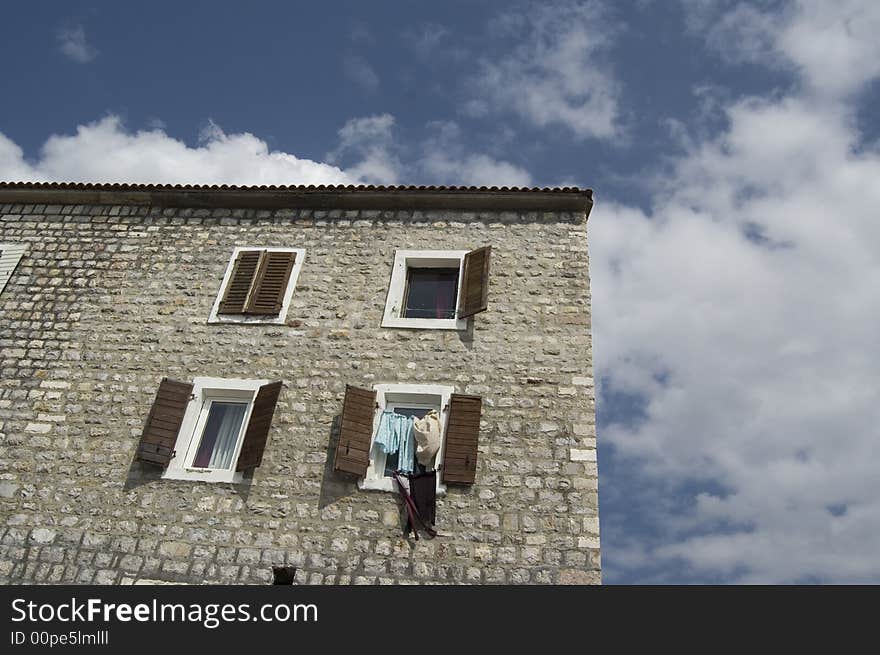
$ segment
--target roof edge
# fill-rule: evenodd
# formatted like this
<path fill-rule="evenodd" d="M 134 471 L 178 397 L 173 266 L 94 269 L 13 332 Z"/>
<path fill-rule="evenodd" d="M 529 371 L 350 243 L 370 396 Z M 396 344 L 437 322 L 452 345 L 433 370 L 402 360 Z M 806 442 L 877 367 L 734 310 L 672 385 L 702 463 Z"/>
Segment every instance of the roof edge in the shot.
<path fill-rule="evenodd" d="M 323 185 L 315 186 L 217 186 L 0 182 L 0 203 L 31 204 L 85 204 L 142 205 L 159 207 L 279 209 L 283 208 L 416 210 L 423 209 L 561 211 L 583 212 L 588 217 L 592 206 L 592 190 L 574 187 L 552 188 L 487 187 Z"/>

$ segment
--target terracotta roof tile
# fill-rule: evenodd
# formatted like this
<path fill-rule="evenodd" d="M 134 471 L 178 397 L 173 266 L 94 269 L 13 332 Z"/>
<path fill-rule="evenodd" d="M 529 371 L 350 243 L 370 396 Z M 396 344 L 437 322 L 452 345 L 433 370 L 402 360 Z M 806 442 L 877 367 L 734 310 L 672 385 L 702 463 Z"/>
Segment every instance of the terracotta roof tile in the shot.
<path fill-rule="evenodd" d="M 458 186 L 374 185 L 271 185 L 249 186 L 224 185 L 95 183 L 69 182 L 0 182 L 0 203 L 49 204 L 114 204 L 168 207 L 275 209 L 280 208 L 414 210 L 433 209 L 505 211 L 565 211 L 583 213 L 588 216 L 593 203 L 592 190 L 575 187 Z"/>
<path fill-rule="evenodd" d="M 241 191 L 265 190 L 272 191 L 349 191 L 353 192 L 370 191 L 395 192 L 442 191 L 468 193 L 571 193 L 592 196 L 592 190 L 588 188 L 566 187 L 471 186 L 421 185 L 229 185 L 158 184 L 114 183 L 49 182 L 0 181 L 0 188 L 11 189 L 41 189 L 115 191 L 142 191 L 173 190 L 218 191 L 222 190 Z"/>

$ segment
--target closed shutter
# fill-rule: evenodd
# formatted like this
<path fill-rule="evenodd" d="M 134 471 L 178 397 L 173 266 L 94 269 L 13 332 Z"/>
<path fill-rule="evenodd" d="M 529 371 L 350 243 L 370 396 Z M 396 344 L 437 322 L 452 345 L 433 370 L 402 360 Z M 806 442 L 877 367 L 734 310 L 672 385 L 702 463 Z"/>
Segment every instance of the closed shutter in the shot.
<path fill-rule="evenodd" d="M 458 317 L 465 318 L 486 310 L 488 306 L 488 286 L 491 245 L 471 251 L 465 256 L 458 304 L 459 308 Z"/>
<path fill-rule="evenodd" d="M 282 381 L 276 381 L 260 387 L 256 395 L 236 467 L 237 471 L 252 469 L 260 465 L 267 440 L 272 419 L 282 385 Z"/>
<path fill-rule="evenodd" d="M 218 314 L 239 314 L 243 313 L 257 268 L 260 262 L 262 251 L 241 251 L 234 263 L 232 273 L 229 280 L 222 300 L 218 309 Z"/>
<path fill-rule="evenodd" d="M 342 471 L 352 473 L 362 477 L 366 475 L 370 459 L 369 452 L 372 440 L 373 420 L 375 413 L 376 393 L 374 391 L 347 385 L 344 399 L 339 442 L 336 452 L 334 464 L 334 471 Z"/>
<path fill-rule="evenodd" d="M 182 421 L 192 394 L 193 385 L 164 378 L 161 382 L 138 446 L 135 459 L 159 466 L 167 466 L 174 453 L 174 449 Z"/>
<path fill-rule="evenodd" d="M 261 315 L 277 315 L 282 308 L 284 296 L 295 261 L 295 253 L 291 252 L 265 251 L 262 257 L 252 287 L 249 299 L 244 311 L 248 314 Z"/>
<path fill-rule="evenodd" d="M 444 446 L 442 477 L 443 482 L 473 484 L 475 478 L 482 398 L 478 396 L 451 394 Z"/>

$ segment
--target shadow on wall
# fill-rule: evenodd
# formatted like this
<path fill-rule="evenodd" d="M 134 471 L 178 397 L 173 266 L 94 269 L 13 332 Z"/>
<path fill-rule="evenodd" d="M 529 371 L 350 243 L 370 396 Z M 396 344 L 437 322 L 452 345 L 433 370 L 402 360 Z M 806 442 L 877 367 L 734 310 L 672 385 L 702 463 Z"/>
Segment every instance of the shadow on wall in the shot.
<path fill-rule="evenodd" d="M 148 464 L 137 459 L 138 445 L 139 441 L 136 441 L 123 489 L 125 491 L 129 491 L 150 483 L 161 479 L 163 468 L 157 465 Z M 141 436 L 146 430 L 150 420 L 150 413 L 145 416 L 140 432 Z"/>
<path fill-rule="evenodd" d="M 341 429 L 341 415 L 336 415 L 333 419 L 323 473 L 318 506 L 319 511 L 345 497 L 360 493 L 357 486 L 355 474 L 342 472 L 334 472 L 334 466 L 335 454 L 338 446 Z M 401 537 L 406 535 L 407 515 L 403 503 L 398 504 L 398 523 Z M 406 539 L 411 549 L 415 548 L 415 542 L 411 539 Z"/>
<path fill-rule="evenodd" d="M 162 480 L 163 468 L 141 462 L 134 456 L 129 467 L 123 491 L 130 491 L 158 480 L 163 485 L 169 485 L 182 484 L 191 487 L 195 484 L 206 484 L 231 490 L 236 495 L 244 502 L 248 501 L 253 481 L 254 470 L 244 471 L 242 481 L 238 483 L 225 483 L 171 480 Z"/>
<path fill-rule="evenodd" d="M 162 468 L 155 466 L 145 464 L 136 459 L 136 454 L 132 457 L 123 488 L 124 491 L 129 491 L 157 480 L 161 480 Z"/>
<path fill-rule="evenodd" d="M 123 491 L 131 491 L 155 481 L 160 481 L 162 485 L 171 484 L 180 484 L 180 482 L 171 480 L 162 480 L 163 467 L 145 462 L 137 459 L 137 444 L 136 446 L 127 473 Z M 197 483 L 210 485 L 219 484 L 224 488 L 228 488 L 244 502 L 247 502 L 253 481 L 254 469 L 243 471 L 243 478 L 241 482 L 233 484 L 209 483 Z M 146 430 L 150 419 L 149 414 L 144 420 L 141 435 Z M 187 481 L 182 483 L 191 486 L 194 482 Z"/>
<path fill-rule="evenodd" d="M 322 478 L 319 498 L 318 509 L 320 510 L 347 496 L 353 495 L 358 490 L 353 475 L 345 473 L 338 473 L 334 471 L 334 459 L 340 436 L 341 428 L 341 414 L 335 416 L 332 423 Z"/>
<path fill-rule="evenodd" d="M 341 427 L 341 415 L 335 415 L 331 426 L 320 491 L 318 509 L 322 509 L 345 497 L 352 495 L 358 490 L 353 476 L 345 473 L 338 473 L 333 470 L 336 449 L 339 442 Z M 128 470 L 123 490 L 130 491 L 159 480 L 164 484 L 172 484 L 176 481 L 168 480 L 162 481 L 162 468 L 138 460 L 134 452 Z M 244 478 L 240 483 L 228 485 L 245 503 L 250 493 L 253 480 L 254 470 L 244 471 Z"/>
<path fill-rule="evenodd" d="M 474 324 L 475 322 L 472 318 L 467 320 L 467 328 L 463 331 L 459 330 L 457 333 L 459 339 L 464 346 L 469 350 L 473 350 L 474 334 Z"/>

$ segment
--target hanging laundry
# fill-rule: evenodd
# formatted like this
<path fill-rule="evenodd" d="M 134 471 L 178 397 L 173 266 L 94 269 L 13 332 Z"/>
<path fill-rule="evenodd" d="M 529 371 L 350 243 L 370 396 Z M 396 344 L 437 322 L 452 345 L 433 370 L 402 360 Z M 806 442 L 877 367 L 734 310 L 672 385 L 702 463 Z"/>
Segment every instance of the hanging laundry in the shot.
<path fill-rule="evenodd" d="M 413 432 L 416 444 L 416 458 L 420 464 L 430 470 L 433 469 L 433 461 L 436 454 L 439 449 L 441 441 L 441 435 L 440 414 L 435 410 L 431 410 L 425 416 L 420 419 L 414 419 Z"/>
<path fill-rule="evenodd" d="M 398 462 L 397 469 L 406 473 L 412 473 L 414 466 L 414 460 L 415 442 L 413 434 L 413 418 L 401 415 L 385 409 L 381 415 L 374 443 L 386 454 L 398 453 Z"/>
<path fill-rule="evenodd" d="M 428 524 L 433 527 L 435 525 L 436 511 L 436 472 L 432 471 L 427 473 L 409 476 L 410 488 L 410 494 L 412 498 L 420 517 Z M 415 525 L 411 528 L 415 531 Z"/>
<path fill-rule="evenodd" d="M 398 486 L 398 490 L 404 502 L 408 517 L 405 533 L 407 537 L 411 531 L 417 541 L 419 539 L 418 529 L 423 529 L 431 538 L 436 537 L 437 533 L 433 527 L 435 519 L 436 487 L 436 472 L 405 476 L 396 472 L 392 475 Z"/>

